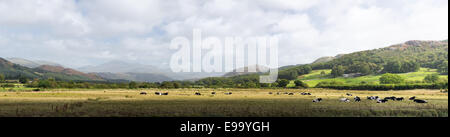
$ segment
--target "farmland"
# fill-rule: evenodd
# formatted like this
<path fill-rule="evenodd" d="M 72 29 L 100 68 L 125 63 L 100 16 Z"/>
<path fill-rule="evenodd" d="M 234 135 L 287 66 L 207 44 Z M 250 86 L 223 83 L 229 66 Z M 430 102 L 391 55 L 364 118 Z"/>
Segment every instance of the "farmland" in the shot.
<path fill-rule="evenodd" d="M 448 117 L 448 93 L 442 93 L 438 90 L 417 90 L 395 91 L 354 91 L 319 89 L 174 89 L 168 90 L 156 89 L 129 90 L 125 89 L 103 90 L 75 89 L 51 89 L 53 90 L 36 92 L 24 91 L 0 91 L 0 117 L 114 117 L 229 117 L 351 117 Z M 379 104 L 374 101 L 364 99 L 368 96 L 373 96 L 388 97 L 393 96 L 409 98 L 415 95 L 417 98 L 426 100 L 430 103 L 424 104 L 418 104 L 408 100 L 402 101 L 393 101 L 383 104 Z M 345 93 L 350 93 L 354 95 L 363 98 L 363 102 L 356 102 L 344 103 L 339 101 L 340 98 L 348 98 L 353 100 L 353 97 L 347 97 Z M 159 96 L 154 94 L 154 92 L 168 92 L 169 96 Z M 325 101 L 318 103 L 311 103 L 314 98 L 323 98 Z M 308 92 L 312 94 L 311 96 L 304 96 L 299 94 L 303 92 Z M 284 95 L 283 92 L 295 93 L 295 95 Z M 199 92 L 203 95 L 197 96 L 193 94 Z M 141 92 L 147 92 L 147 95 L 140 95 Z M 226 92 L 232 92 L 232 95 L 225 95 Z M 216 95 L 212 95 L 211 92 L 216 92 Z M 282 94 L 277 95 L 278 91 Z"/>
<path fill-rule="evenodd" d="M 305 81 L 309 86 L 313 87 L 317 85 L 319 83 L 325 81 L 337 81 L 342 82 L 346 84 L 361 84 L 361 82 L 379 84 L 379 79 L 382 75 L 372 75 L 357 77 L 351 77 L 347 78 L 341 77 L 337 78 L 333 78 L 330 76 L 331 70 L 327 69 L 323 70 L 315 70 L 310 73 L 311 74 L 304 75 L 299 77 L 299 79 Z M 408 82 L 413 82 L 422 81 L 427 75 L 434 74 L 438 74 L 437 69 L 422 68 L 417 72 L 404 73 L 398 74 L 402 77 Z M 440 78 L 447 79 L 448 79 L 448 75 L 440 75 Z M 293 86 L 292 83 L 291 86 Z"/>

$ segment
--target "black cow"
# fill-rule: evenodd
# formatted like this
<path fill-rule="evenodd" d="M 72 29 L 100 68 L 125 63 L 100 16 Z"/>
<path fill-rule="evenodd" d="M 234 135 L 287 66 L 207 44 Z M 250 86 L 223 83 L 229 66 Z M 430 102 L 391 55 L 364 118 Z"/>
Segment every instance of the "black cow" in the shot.
<path fill-rule="evenodd" d="M 290 93 L 287 95 L 294 95 L 294 93 Z"/>
<path fill-rule="evenodd" d="M 147 92 L 141 92 L 140 95 L 147 95 Z"/>
<path fill-rule="evenodd" d="M 159 92 L 155 92 L 155 95 L 163 95 Z"/>
<path fill-rule="evenodd" d="M 396 98 L 395 102 L 396 101 L 403 101 L 404 99 L 404 97 L 399 97 L 401 98 Z"/>
<path fill-rule="evenodd" d="M 302 95 L 313 95 L 310 93 L 303 92 L 303 93 L 300 94 Z"/>
<path fill-rule="evenodd" d="M 409 100 L 415 100 L 416 98 L 416 96 L 412 96 L 414 97 L 409 98 Z"/>
<path fill-rule="evenodd" d="M 324 99 L 320 98 L 316 98 L 318 99 L 314 99 L 313 102 L 316 103 L 320 102 Z"/>
<path fill-rule="evenodd" d="M 429 102 L 425 100 L 415 99 L 414 102 L 419 103 L 423 104 L 421 103 L 427 103 Z"/>
<path fill-rule="evenodd" d="M 377 102 L 378 103 L 385 103 L 389 101 L 386 99 L 380 100 L 382 99 L 378 99 Z"/>
<path fill-rule="evenodd" d="M 169 95 L 168 91 L 167 93 L 161 93 L 161 95 L 165 96 Z"/>
<path fill-rule="evenodd" d="M 397 98 L 393 96 L 391 97 L 387 97 L 383 99 L 385 100 L 390 100 L 395 101 Z"/>
<path fill-rule="evenodd" d="M 354 98 L 355 102 L 361 102 L 361 98 L 357 96 Z"/>
<path fill-rule="evenodd" d="M 216 92 L 213 92 L 210 94 L 215 95 L 216 95 Z"/>
<path fill-rule="evenodd" d="M 270 92 L 269 91 L 269 95 L 272 95 L 274 93 Z"/>
<path fill-rule="evenodd" d="M 197 92 L 196 91 L 195 95 L 200 96 L 201 96 L 201 93 Z"/>
<path fill-rule="evenodd" d="M 232 95 L 232 92 L 227 92 L 229 93 L 225 93 L 225 95 Z"/>
<path fill-rule="evenodd" d="M 352 94 L 348 93 L 345 94 L 348 96 L 354 96 Z"/>

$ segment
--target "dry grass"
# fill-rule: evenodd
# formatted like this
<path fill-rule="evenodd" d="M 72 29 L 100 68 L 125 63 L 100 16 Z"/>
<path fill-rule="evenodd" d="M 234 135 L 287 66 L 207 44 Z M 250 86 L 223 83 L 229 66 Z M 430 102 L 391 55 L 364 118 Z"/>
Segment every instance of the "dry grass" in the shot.
<path fill-rule="evenodd" d="M 437 90 L 382 91 L 345 91 L 322 89 L 306 89 L 302 90 L 292 89 L 281 90 L 263 89 L 202 89 L 198 90 L 190 89 L 176 89 L 172 90 L 150 89 L 145 90 L 108 90 L 74 91 L 60 90 L 40 92 L 0 92 L 0 116 L 7 117 L 25 116 L 38 117 L 138 117 L 347 117 L 351 116 L 360 117 L 448 117 L 448 93 L 441 93 Z M 365 100 L 366 96 L 378 96 L 382 97 L 395 96 L 408 98 L 412 96 L 428 100 L 429 104 L 417 104 L 407 100 L 400 102 L 391 102 L 384 104 L 378 104 L 373 101 Z M 339 103 L 339 98 L 346 97 L 351 99 L 354 98 L 345 96 L 346 92 L 363 98 L 363 102 Z M 292 92 L 297 93 L 293 96 L 285 95 L 276 95 L 277 92 Z M 154 92 L 169 92 L 169 96 L 160 96 L 154 95 Z M 319 97 L 325 100 L 320 103 L 312 103 L 312 100 Z M 313 96 L 306 96 L 298 95 L 302 92 L 310 92 Z M 138 95 L 143 91 L 147 92 L 149 95 Z M 197 96 L 193 94 L 199 91 L 203 96 Z M 225 95 L 224 92 L 232 92 L 232 95 Z M 218 95 L 210 95 L 214 91 Z M 270 91 L 274 95 L 269 95 Z"/>

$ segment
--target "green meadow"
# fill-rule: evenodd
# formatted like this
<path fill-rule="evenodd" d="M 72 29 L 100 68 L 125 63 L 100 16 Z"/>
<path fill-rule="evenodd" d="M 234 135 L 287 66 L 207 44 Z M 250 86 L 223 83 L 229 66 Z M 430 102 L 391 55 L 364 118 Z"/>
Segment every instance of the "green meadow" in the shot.
<path fill-rule="evenodd" d="M 382 75 L 372 75 L 357 77 L 343 78 L 345 77 L 332 78 L 330 74 L 331 74 L 331 70 L 327 69 L 325 70 L 313 70 L 310 74 L 304 75 L 299 77 L 299 79 L 303 81 L 312 87 L 316 86 L 319 83 L 325 81 L 335 81 L 342 82 L 348 84 L 360 84 L 363 82 L 368 83 L 379 84 L 379 79 Z M 402 76 L 408 82 L 419 82 L 423 80 L 427 75 L 434 74 L 438 74 L 437 70 L 435 69 L 422 68 L 417 72 L 406 73 L 398 74 L 398 75 Z M 440 75 L 440 78 L 447 78 L 448 80 L 448 75 Z M 288 86 L 294 86 L 292 81 L 292 83 Z"/>

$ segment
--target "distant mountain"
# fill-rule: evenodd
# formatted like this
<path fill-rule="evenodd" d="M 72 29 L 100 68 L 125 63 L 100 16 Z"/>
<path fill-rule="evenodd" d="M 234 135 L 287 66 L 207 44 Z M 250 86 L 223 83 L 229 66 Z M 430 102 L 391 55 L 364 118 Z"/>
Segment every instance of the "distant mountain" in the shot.
<path fill-rule="evenodd" d="M 21 77 L 25 77 L 31 79 L 36 79 L 34 78 L 42 79 L 55 78 L 53 79 L 64 81 L 72 81 L 70 80 L 79 81 L 103 81 L 102 79 L 94 75 L 82 73 L 72 69 L 69 69 L 58 66 L 53 66 L 45 65 L 35 68 L 31 68 L 16 64 L 2 58 L 0 58 L 0 74 L 1 74 L 5 75 L 7 79 L 17 79 Z"/>
<path fill-rule="evenodd" d="M 121 61 L 112 61 L 106 63 L 94 66 L 87 66 L 77 69 L 85 72 L 89 72 L 94 73 L 106 79 L 119 79 L 133 81 L 137 81 L 148 82 L 153 81 L 157 82 L 164 81 L 183 80 L 196 79 L 207 77 L 216 76 L 221 76 L 225 73 L 175 73 L 168 69 L 163 69 L 150 65 L 145 65 L 136 63 L 132 63 Z"/>
<path fill-rule="evenodd" d="M 252 66 L 250 66 L 242 68 L 241 68 L 234 70 L 231 72 L 225 74 L 224 77 L 230 77 L 244 75 L 258 73 L 262 73 L 269 72 L 269 68 L 264 66 L 256 65 Z M 249 72 L 249 70 L 257 70 L 253 72 Z"/>
<path fill-rule="evenodd" d="M 62 66 L 53 66 L 47 65 L 43 65 L 36 68 L 38 70 L 42 70 L 50 72 L 66 74 L 66 75 L 75 76 L 81 76 L 86 77 L 92 80 L 103 80 L 103 79 L 95 74 L 91 73 L 89 74 L 78 71 L 73 69 L 61 67 Z"/>
<path fill-rule="evenodd" d="M 113 61 L 95 66 L 87 66 L 79 68 L 77 69 L 84 72 L 101 72 L 120 73 L 126 73 L 130 72 L 139 73 L 163 73 L 163 71 L 156 67 L 155 66 L 138 64 L 139 63 L 131 63 L 120 61 Z"/>
<path fill-rule="evenodd" d="M 97 75 L 105 79 L 112 80 L 127 80 L 132 81 L 149 82 L 158 82 L 169 81 L 173 81 L 175 80 L 171 78 L 164 75 L 147 73 L 116 73 L 105 72 L 101 73 L 94 73 Z"/>
<path fill-rule="evenodd" d="M 6 58 L 6 60 L 7 60 L 15 64 L 16 64 L 27 67 L 32 68 L 36 68 L 43 65 L 58 66 L 63 66 L 57 63 L 46 61 L 39 60 L 33 61 L 21 58 Z"/>

